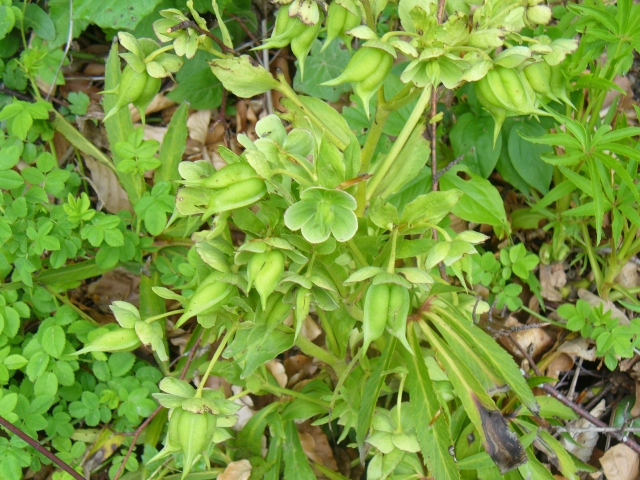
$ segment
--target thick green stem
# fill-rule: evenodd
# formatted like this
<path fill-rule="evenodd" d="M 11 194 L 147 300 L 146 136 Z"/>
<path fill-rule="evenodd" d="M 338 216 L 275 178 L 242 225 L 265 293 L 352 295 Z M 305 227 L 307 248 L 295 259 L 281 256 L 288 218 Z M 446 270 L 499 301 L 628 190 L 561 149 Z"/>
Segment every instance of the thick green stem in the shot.
<path fill-rule="evenodd" d="M 588 227 L 586 223 L 582 223 L 581 228 L 587 253 L 592 269 L 598 292 L 602 294 L 603 280 L 603 276 L 599 265 L 597 262 L 597 258 L 591 243 L 591 239 L 588 231 Z"/>
<path fill-rule="evenodd" d="M 176 314 L 182 313 L 186 310 L 182 309 L 178 309 L 180 310 L 175 310 L 167 312 L 154 316 L 147 318 L 145 321 L 150 324 L 154 321 Z"/>
<path fill-rule="evenodd" d="M 195 396 L 196 398 L 200 398 L 202 395 L 202 391 L 207 380 L 215 364 L 222 353 L 231 336 L 233 335 L 237 327 L 236 325 L 229 330 L 227 332 L 222 340 L 210 362 L 206 371 L 200 380 Z"/>
<path fill-rule="evenodd" d="M 322 130 L 324 135 L 326 135 L 330 142 L 343 151 L 347 148 L 348 144 L 343 141 L 329 128 L 304 104 L 296 93 L 288 84 L 283 74 L 279 74 L 278 79 L 280 83 L 278 90 L 307 116 L 314 125 Z"/>
<path fill-rule="evenodd" d="M 285 395 L 298 398 L 321 406 L 325 408 L 329 409 L 329 404 L 321 400 L 315 398 L 309 395 L 296 391 L 269 384 L 263 384 L 261 387 L 262 390 L 279 395 Z"/>
<path fill-rule="evenodd" d="M 366 196 L 367 201 L 370 200 L 382 180 L 387 174 L 416 126 L 422 117 L 424 112 L 430 101 L 432 87 L 428 86 L 423 89 L 417 103 L 399 135 L 374 176 L 368 181 Z"/>
<path fill-rule="evenodd" d="M 365 16 L 366 22 L 368 27 L 375 32 L 376 31 L 375 18 L 374 18 L 372 6 L 370 0 L 362 0 L 362 4 L 365 12 Z"/>
<path fill-rule="evenodd" d="M 381 87 L 378 92 L 378 105 L 374 122 L 369 132 L 361 153 L 361 165 L 360 174 L 367 174 L 368 170 L 385 125 L 391 111 L 383 107 L 384 95 L 383 91 L 384 87 Z M 364 216 L 366 204 L 366 200 L 367 182 L 362 182 L 358 184 L 356 196 L 357 204 L 356 214 L 360 217 Z"/>
<path fill-rule="evenodd" d="M 302 335 L 299 335 L 296 341 L 296 346 L 306 355 L 317 358 L 321 361 L 331 366 L 339 376 L 344 369 L 344 364 L 336 356 L 320 347 L 315 344 Z"/>
<path fill-rule="evenodd" d="M 398 228 L 394 228 L 392 234 L 392 239 L 391 248 L 387 270 L 388 273 L 394 273 L 395 269 L 395 265 L 396 249 L 398 232 Z"/>

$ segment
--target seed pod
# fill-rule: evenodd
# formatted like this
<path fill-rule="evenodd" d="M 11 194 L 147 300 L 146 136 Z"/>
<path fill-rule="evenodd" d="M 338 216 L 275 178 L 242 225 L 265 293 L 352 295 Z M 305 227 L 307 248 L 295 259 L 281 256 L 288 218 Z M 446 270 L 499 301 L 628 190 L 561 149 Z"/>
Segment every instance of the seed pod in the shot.
<path fill-rule="evenodd" d="M 199 414 L 188 411 L 185 411 L 180 415 L 177 430 L 180 447 L 184 454 L 183 479 L 187 476 L 196 458 L 204 453 L 211 442 L 216 426 L 216 417 L 208 413 Z"/>
<path fill-rule="evenodd" d="M 520 75 L 515 69 L 498 67 L 497 71 L 503 82 L 504 88 L 508 95 L 513 105 L 516 106 L 515 112 L 521 114 L 530 114 L 535 112 L 536 108 L 534 102 L 535 98 L 530 97 L 535 94 L 524 75 Z"/>
<path fill-rule="evenodd" d="M 371 98 L 383 84 L 393 65 L 393 57 L 387 53 L 381 58 L 377 71 L 362 81 L 357 83 L 354 88 L 354 92 L 359 96 L 363 103 L 367 117 L 369 114 L 369 103 Z"/>
<path fill-rule="evenodd" d="M 363 322 L 363 335 L 364 333 L 363 346 L 365 354 L 371 342 L 379 338 L 383 333 L 387 323 L 390 295 L 389 284 L 380 284 L 376 285 L 371 285 L 367 291 L 365 299 Z"/>
<path fill-rule="evenodd" d="M 146 84 L 150 76 L 145 70 L 141 73 L 135 72 L 128 64 L 124 69 L 121 76 L 120 82 L 117 89 L 118 98 L 115 105 L 105 116 L 103 121 L 105 121 L 122 108 L 135 101 L 140 97 L 145 89 Z"/>
<path fill-rule="evenodd" d="M 361 19 L 357 16 L 353 14 L 345 8 L 334 1 L 330 5 L 328 9 L 328 14 L 326 23 L 327 31 L 327 36 L 321 51 L 325 50 L 337 37 L 341 37 L 349 49 L 351 43 L 346 33 L 346 32 L 361 24 Z"/>
<path fill-rule="evenodd" d="M 242 181 L 257 177 L 255 170 L 247 163 L 241 162 L 228 165 L 217 171 L 207 178 L 195 180 L 187 180 L 180 182 L 188 186 L 209 188 L 214 189 L 219 189 L 236 184 Z"/>
<path fill-rule="evenodd" d="M 298 18 L 289 16 L 289 8 L 283 6 L 277 11 L 276 18 L 275 27 L 272 35 L 267 42 L 253 49 L 256 50 L 269 49 L 276 48 L 282 48 L 288 45 L 295 38 L 302 34 L 308 27 Z"/>
<path fill-rule="evenodd" d="M 507 93 L 500 74 L 494 69 L 488 71 L 486 76 L 479 82 L 483 82 L 486 77 L 488 88 L 487 90 L 492 92 L 497 102 L 497 106 L 511 112 L 517 111 L 516 106 L 512 103 L 510 95 Z"/>
<path fill-rule="evenodd" d="M 250 290 L 255 280 L 259 273 L 263 269 L 269 253 L 265 252 L 254 254 L 250 259 L 247 266 L 247 272 L 248 284 L 247 291 Z"/>
<path fill-rule="evenodd" d="M 145 87 L 141 95 L 134 101 L 132 103 L 139 113 L 141 118 L 142 123 L 145 124 L 146 117 L 145 116 L 145 110 L 151 103 L 160 90 L 161 84 L 161 79 L 149 76 L 146 83 Z"/>
<path fill-rule="evenodd" d="M 266 310 L 266 303 L 268 298 L 278 285 L 284 272 L 284 255 L 279 251 L 273 250 L 268 253 L 263 266 L 260 271 L 256 276 L 255 281 L 255 287 L 260 297 L 263 310 Z"/>
<path fill-rule="evenodd" d="M 316 38 L 321 28 L 321 22 L 317 22 L 315 25 L 307 26 L 301 34 L 296 36 L 291 39 L 291 48 L 292 52 L 298 60 L 301 75 L 301 79 L 304 79 L 304 64 L 312 45 Z"/>
<path fill-rule="evenodd" d="M 551 71 L 551 67 L 544 61 L 526 66 L 523 71 L 534 91 L 540 95 L 555 101 L 559 101 L 552 92 L 550 87 Z"/>
<path fill-rule="evenodd" d="M 551 263 L 552 259 L 552 248 L 550 244 L 546 243 L 541 246 L 538 256 L 539 254 L 540 262 L 544 265 L 548 265 Z"/>
<path fill-rule="evenodd" d="M 182 408 L 173 408 L 170 412 L 168 431 L 163 449 L 159 452 L 147 462 L 147 465 L 170 454 L 181 451 L 180 441 L 178 431 L 180 418 L 184 411 Z"/>
<path fill-rule="evenodd" d="M 297 290 L 295 298 L 295 332 L 294 341 L 296 340 L 309 313 L 310 309 L 312 295 L 310 290 L 301 287 Z"/>
<path fill-rule="evenodd" d="M 78 355 L 90 352 L 125 352 L 134 350 L 141 346 L 141 342 L 133 328 L 129 329 L 119 328 L 119 329 L 107 332 L 101 335 L 97 338 L 86 344 L 84 348 L 74 353 L 74 355 Z"/>
<path fill-rule="evenodd" d="M 400 285 L 394 284 L 389 284 L 389 300 L 387 318 L 387 327 L 390 333 L 395 337 L 413 354 L 413 352 L 406 339 L 406 330 L 408 314 L 410 309 L 410 295 L 408 289 Z"/>
<path fill-rule="evenodd" d="M 231 293 L 233 289 L 231 285 L 219 280 L 219 272 L 213 272 L 202 282 L 188 301 L 184 312 L 176 323 L 175 328 L 179 327 L 190 318 L 194 316 L 215 311 L 215 309 L 222 305 L 224 299 Z"/>
<path fill-rule="evenodd" d="M 474 89 L 477 97 L 481 105 L 492 115 L 495 124 L 494 129 L 493 145 L 495 146 L 498 137 L 500 133 L 501 127 L 506 118 L 506 111 L 502 108 L 495 105 L 499 102 L 498 101 L 485 80 L 486 77 L 474 83 Z"/>
<path fill-rule="evenodd" d="M 291 312 L 294 306 L 290 303 L 284 303 L 281 297 L 278 302 L 276 302 L 273 308 L 270 312 L 266 320 L 266 328 L 270 331 L 276 328 L 284 322 Z"/>
<path fill-rule="evenodd" d="M 563 101 L 574 109 L 576 109 L 567 95 L 566 88 L 566 80 L 562 72 L 561 65 L 551 66 L 550 88 L 554 96 Z"/>
<path fill-rule="evenodd" d="M 526 9 L 526 19 L 534 28 L 540 25 L 547 25 L 552 17 L 552 11 L 548 6 L 544 5 L 536 5 Z"/>
<path fill-rule="evenodd" d="M 382 63 L 390 59 L 390 63 L 393 64 L 393 59 L 390 54 L 380 49 L 371 47 L 362 47 L 356 51 L 348 63 L 344 71 L 339 76 L 332 80 L 323 83 L 324 86 L 333 86 L 344 83 L 351 82 L 360 82 L 370 77 L 379 71 Z M 389 72 L 387 71 L 384 76 Z"/>
<path fill-rule="evenodd" d="M 208 202 L 207 209 L 203 215 L 203 220 L 214 214 L 239 208 L 253 204 L 262 198 L 267 192 L 266 186 L 263 180 L 259 178 L 252 178 L 228 186 L 213 193 Z"/>

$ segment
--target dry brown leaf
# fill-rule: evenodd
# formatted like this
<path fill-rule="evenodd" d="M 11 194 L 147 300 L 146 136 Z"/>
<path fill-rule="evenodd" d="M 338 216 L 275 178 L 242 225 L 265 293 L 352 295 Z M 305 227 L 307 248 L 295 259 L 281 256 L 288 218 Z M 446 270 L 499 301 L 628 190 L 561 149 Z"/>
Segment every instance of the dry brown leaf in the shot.
<path fill-rule="evenodd" d="M 337 464 L 327 438 L 325 434 L 320 427 L 311 425 L 305 422 L 304 424 L 298 426 L 299 435 L 303 450 L 308 457 L 315 462 L 324 466 L 334 471 L 338 470 Z"/>
<path fill-rule="evenodd" d="M 576 356 L 588 361 L 595 361 L 596 357 L 596 348 L 592 346 L 591 341 L 582 337 L 578 337 L 564 343 L 558 348 L 558 352 L 561 352 L 571 356 Z"/>
<path fill-rule="evenodd" d="M 570 436 L 580 445 L 577 445 L 562 438 L 561 442 L 566 449 L 584 462 L 589 462 L 594 449 L 601 433 L 591 430 L 595 428 L 588 420 L 581 418 L 573 422 L 570 422 L 566 427 L 571 428 L 587 429 L 589 430 L 571 433 L 573 432 L 569 432 Z M 606 403 L 603 398 L 590 412 L 592 416 L 598 418 L 603 414 L 606 409 Z"/>
<path fill-rule="evenodd" d="M 638 270 L 638 266 L 633 262 L 627 262 L 622 268 L 620 272 L 616 277 L 614 281 L 617 284 L 626 289 L 636 288 L 639 283 Z"/>
<path fill-rule="evenodd" d="M 639 472 L 639 458 L 638 454 L 625 444 L 620 443 L 610 448 L 600 459 L 600 464 L 602 465 L 603 471 L 607 480 L 635 480 Z"/>
<path fill-rule="evenodd" d="M 317 372 L 318 366 L 314 364 L 312 358 L 302 354 L 291 356 L 285 359 L 284 364 L 285 370 L 289 378 L 288 386 L 291 387 L 303 380 L 309 378 Z"/>
<path fill-rule="evenodd" d="M 549 364 L 546 370 L 545 376 L 553 378 L 559 379 L 560 373 L 571 370 L 574 365 L 574 361 L 570 355 L 563 353 L 561 353 L 553 359 Z"/>
<path fill-rule="evenodd" d="M 633 408 L 631 409 L 630 414 L 632 417 L 636 417 L 640 416 L 640 383 L 636 379 L 635 384 L 635 386 L 636 400 Z"/>
<path fill-rule="evenodd" d="M 209 126 L 213 110 L 199 110 L 189 115 L 187 122 L 187 126 L 190 138 L 196 141 L 203 146 L 206 144 L 207 136 L 209 132 Z"/>
<path fill-rule="evenodd" d="M 245 395 L 233 401 L 242 407 L 237 413 L 238 419 L 236 424 L 232 428 L 236 431 L 240 431 L 246 424 L 256 412 L 252 407 L 255 405 L 252 399 L 249 395 Z M 235 386 L 231 386 L 231 391 L 234 396 L 239 393 L 243 390 L 241 387 L 233 385 Z"/>
<path fill-rule="evenodd" d="M 265 365 L 267 369 L 273 376 L 281 388 L 286 387 L 288 380 L 287 374 L 285 372 L 285 368 L 283 364 L 278 360 L 274 359 L 267 362 Z"/>
<path fill-rule="evenodd" d="M 611 311 L 611 317 L 619 320 L 622 325 L 629 325 L 629 320 L 627 316 L 613 304 L 613 302 L 609 300 L 604 300 L 598 296 L 583 288 L 578 290 L 578 296 L 582 299 L 586 301 L 592 306 L 596 307 L 602 304 L 605 311 Z"/>
<path fill-rule="evenodd" d="M 107 212 L 115 214 L 123 210 L 133 211 L 127 194 L 120 184 L 115 173 L 107 167 L 88 156 L 83 156 L 84 161 L 91 174 L 90 183 L 96 192 L 99 201 Z"/>
<path fill-rule="evenodd" d="M 539 277 L 542 288 L 541 294 L 544 299 L 551 301 L 558 302 L 562 300 L 562 295 L 559 291 L 566 283 L 566 275 L 562 263 L 557 262 L 549 265 L 540 265 Z"/>
<path fill-rule="evenodd" d="M 543 328 L 536 328 L 534 329 L 522 330 L 513 332 L 512 334 L 522 348 L 529 352 L 532 347 L 532 357 L 536 359 L 546 352 L 554 343 L 552 338 Z M 507 337 L 501 337 L 500 342 L 511 354 L 519 360 L 524 358 L 522 354 Z M 524 326 L 514 317 L 509 316 L 504 325 L 505 329 Z"/>
<path fill-rule="evenodd" d="M 143 136 L 144 140 L 155 140 L 162 144 L 165 135 L 167 131 L 167 127 L 152 126 L 147 124 L 144 127 L 144 132 Z M 142 126 L 140 125 L 135 125 L 135 127 Z"/>
<path fill-rule="evenodd" d="M 149 115 L 160 111 L 177 104 L 172 100 L 168 99 L 165 95 L 157 94 L 149 105 L 145 110 L 145 115 Z M 141 119 L 140 115 L 137 109 L 130 103 L 129 108 L 131 114 L 131 118 L 133 122 L 139 122 Z"/>
<path fill-rule="evenodd" d="M 114 301 L 120 300 L 129 302 L 137 306 L 139 303 L 139 291 L 140 277 L 135 275 L 123 268 L 119 267 L 104 274 L 95 282 L 91 283 L 88 287 L 87 291 L 90 297 L 97 306 L 105 312 L 109 311 L 109 305 Z"/>
<path fill-rule="evenodd" d="M 249 460 L 244 459 L 239 461 L 231 462 L 225 469 L 217 478 L 219 480 L 248 480 L 251 474 L 252 467 Z"/>

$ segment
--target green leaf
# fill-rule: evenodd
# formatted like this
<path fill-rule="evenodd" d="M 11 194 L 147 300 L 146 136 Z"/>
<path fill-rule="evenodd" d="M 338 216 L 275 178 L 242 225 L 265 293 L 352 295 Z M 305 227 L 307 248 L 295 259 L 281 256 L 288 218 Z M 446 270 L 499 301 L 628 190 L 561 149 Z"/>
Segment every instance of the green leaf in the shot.
<path fill-rule="evenodd" d="M 178 164 L 181 160 L 186 146 L 187 130 L 187 119 L 189 108 L 189 104 L 183 103 L 174 113 L 170 122 L 162 143 L 158 157 L 161 165 L 155 172 L 155 182 L 179 180 Z"/>
<path fill-rule="evenodd" d="M 10 370 L 14 370 L 22 368 L 29 363 L 27 359 L 21 355 L 17 354 L 9 355 L 6 359 L 5 357 L 3 364 Z"/>
<path fill-rule="evenodd" d="M 19 173 L 13 170 L 4 170 L 0 172 L 0 189 L 7 190 L 11 190 L 19 187 L 24 184 L 24 180 Z"/>
<path fill-rule="evenodd" d="M 307 457 L 302 448 L 297 430 L 293 420 L 289 420 L 284 423 L 285 429 L 285 438 L 283 448 L 283 456 L 285 464 L 284 475 L 284 480 L 312 480 L 317 479 L 310 466 Z"/>
<path fill-rule="evenodd" d="M 541 159 L 541 155 L 553 151 L 552 147 L 545 145 L 538 145 L 532 144 L 523 138 L 523 134 L 528 138 L 543 134 L 547 131 L 536 122 L 531 121 L 527 121 L 521 124 L 517 124 L 513 126 L 509 135 L 508 146 L 509 154 L 512 164 L 519 175 L 531 186 L 544 194 L 548 193 L 553 173 L 553 166 L 546 163 Z"/>
<path fill-rule="evenodd" d="M 502 137 L 500 133 L 494 147 L 493 137 L 494 123 L 493 117 L 485 116 L 478 117 L 471 113 L 466 113 L 459 117 L 456 123 L 450 132 L 451 143 L 455 157 L 464 156 L 463 163 L 467 165 L 475 173 L 487 178 L 493 171 L 499 158 L 502 146 Z"/>
<path fill-rule="evenodd" d="M 400 224 L 407 224 L 424 222 L 428 222 L 437 225 L 443 218 L 449 214 L 463 195 L 462 191 L 455 189 L 449 189 L 445 191 L 430 192 L 424 195 L 418 196 L 404 207 L 400 220 Z"/>
<path fill-rule="evenodd" d="M 457 165 L 441 177 L 440 182 L 442 190 L 457 189 L 465 193 L 453 209 L 453 213 L 464 220 L 473 222 L 486 224 L 498 227 L 504 227 L 508 226 L 504 204 L 497 189 L 488 181 L 468 171 L 468 167 Z M 467 180 L 460 178 L 456 173 L 466 170 L 471 178 Z"/>
<path fill-rule="evenodd" d="M 215 58 L 212 54 L 199 50 L 194 57 L 186 60 L 184 64 L 176 74 L 177 87 L 166 95 L 168 98 L 179 103 L 187 102 L 190 107 L 198 110 L 218 108 L 221 104 L 222 96 L 222 87 L 219 80 L 215 76 L 207 62 Z"/>
<path fill-rule="evenodd" d="M 13 28 L 15 24 L 15 15 L 10 4 L 0 6 L 0 40 L 6 37 L 6 36 Z"/>
<path fill-rule="evenodd" d="M 492 367 L 500 377 L 504 379 L 521 401 L 535 414 L 539 413 L 540 407 L 513 358 L 487 334 L 474 324 L 456 318 L 446 309 L 434 307 L 442 317 L 433 316 L 437 328 L 453 328 L 480 356 L 486 362 Z M 446 324 L 441 320 L 446 319 Z"/>
<path fill-rule="evenodd" d="M 362 400 L 358 413 L 358 417 L 356 429 L 356 438 L 362 457 L 364 443 L 370 428 L 378 398 L 386 377 L 385 373 L 389 368 L 393 354 L 395 350 L 397 339 L 393 336 L 388 342 L 381 355 L 375 368 L 366 382 L 363 393 Z"/>
<path fill-rule="evenodd" d="M 341 95 L 351 90 L 350 84 L 342 84 L 334 86 L 322 86 L 321 84 L 339 76 L 346 66 L 350 59 L 349 52 L 341 46 L 341 42 L 336 41 L 331 43 L 324 51 L 321 51 L 322 43 L 316 39 L 311 46 L 311 55 L 305 60 L 305 78 L 302 82 L 300 69 L 298 69 L 294 78 L 294 89 L 298 92 L 332 102 L 338 101 Z"/>
<path fill-rule="evenodd" d="M 44 351 L 55 358 L 59 358 L 63 352 L 66 341 L 64 330 L 59 325 L 53 325 L 44 330 L 41 335 L 41 343 Z"/>
<path fill-rule="evenodd" d="M 123 2 L 120 0 L 86 0 L 77 5 L 74 4 L 74 19 L 76 18 L 94 23 L 105 29 L 120 30 L 133 30 L 146 16 L 152 12 L 160 0 L 139 0 L 135 2 Z"/>
<path fill-rule="evenodd" d="M 414 355 L 402 348 L 405 364 L 409 371 L 407 381 L 411 401 L 415 405 L 423 405 L 425 408 L 412 408 L 413 418 L 419 443 L 426 465 L 434 478 L 456 479 L 461 477 L 453 457 L 448 452 L 448 446 L 453 444 L 444 413 L 436 395 L 436 387 L 431 379 L 414 329 L 409 328 L 409 339 Z"/>
<path fill-rule="evenodd" d="M 28 3 L 26 7 L 24 15 L 24 28 L 32 28 L 39 37 L 45 40 L 55 40 L 56 34 L 54 23 L 41 7 L 33 3 Z"/>
<path fill-rule="evenodd" d="M 221 82 L 226 90 L 241 98 L 248 98 L 265 93 L 267 91 L 279 88 L 280 84 L 266 69 L 260 66 L 254 66 L 249 56 L 243 54 L 243 56 L 224 59 L 216 59 L 210 62 L 213 73 Z"/>

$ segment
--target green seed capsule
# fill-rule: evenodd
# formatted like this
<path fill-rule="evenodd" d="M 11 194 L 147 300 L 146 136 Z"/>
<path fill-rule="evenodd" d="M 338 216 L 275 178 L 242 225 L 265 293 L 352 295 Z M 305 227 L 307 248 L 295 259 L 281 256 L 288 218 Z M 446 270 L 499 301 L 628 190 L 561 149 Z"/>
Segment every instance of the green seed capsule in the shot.
<path fill-rule="evenodd" d="M 247 163 L 234 163 L 224 167 L 214 173 L 214 174 L 207 178 L 195 180 L 189 180 L 180 182 L 188 186 L 209 188 L 214 189 L 221 189 L 238 183 L 242 181 L 257 177 L 255 170 Z"/>
<path fill-rule="evenodd" d="M 327 36 L 321 51 L 327 48 L 337 37 L 341 37 L 346 45 L 350 47 L 349 37 L 345 36 L 346 32 L 361 24 L 361 19 L 334 1 L 329 7 L 326 25 L 327 29 Z"/>
<path fill-rule="evenodd" d="M 282 48 L 288 45 L 295 38 L 303 34 L 303 32 L 308 28 L 298 17 L 289 17 L 289 7 L 283 6 L 277 11 L 275 26 L 272 36 L 261 46 L 254 48 L 254 50 L 258 50 L 276 48 Z"/>
<path fill-rule="evenodd" d="M 365 354 L 371 342 L 380 337 L 384 332 L 385 327 L 387 323 L 390 295 L 389 284 L 379 284 L 377 285 L 371 285 L 367 291 L 365 298 L 363 325 L 363 332 L 364 336 L 363 343 L 363 347 Z"/>
<path fill-rule="evenodd" d="M 392 284 L 389 287 L 389 300 L 387 316 L 387 327 L 390 333 L 399 340 L 406 347 L 409 352 L 413 353 L 406 339 L 406 330 L 408 314 L 410 309 L 410 295 L 408 289 L 400 285 Z"/>
<path fill-rule="evenodd" d="M 144 89 L 140 96 L 134 101 L 132 103 L 140 113 L 141 118 L 143 125 L 145 122 L 145 110 L 151 103 L 160 90 L 161 84 L 161 79 L 149 76 Z"/>
<path fill-rule="evenodd" d="M 120 82 L 117 89 L 118 97 L 116 104 L 105 116 L 104 122 L 122 108 L 135 101 L 141 96 L 145 89 L 148 79 L 151 78 L 147 72 L 137 73 L 128 65 L 124 69 L 121 76 Z"/>
<path fill-rule="evenodd" d="M 220 281 L 218 272 L 212 272 L 200 285 L 189 299 L 186 306 L 185 311 L 177 321 L 175 327 L 179 327 L 190 318 L 194 316 L 214 311 L 221 306 L 224 301 L 234 289 L 230 284 Z"/>
<path fill-rule="evenodd" d="M 180 416 L 177 430 L 180 446 L 184 455 L 183 480 L 189 472 L 196 458 L 205 452 L 212 440 L 216 425 L 216 417 L 207 413 L 199 414 L 188 411 L 184 411 Z"/>
<path fill-rule="evenodd" d="M 252 178 L 228 186 L 213 193 L 209 200 L 208 205 L 202 219 L 206 219 L 213 214 L 231 210 L 247 206 L 256 202 L 264 196 L 267 191 L 266 186 L 263 180 L 259 178 Z"/>
<path fill-rule="evenodd" d="M 310 310 L 311 302 L 312 295 L 310 290 L 301 287 L 297 290 L 295 298 L 295 338 L 296 340 L 308 315 Z"/>
<path fill-rule="evenodd" d="M 550 87 L 553 95 L 575 109 L 575 107 L 567 95 L 566 88 L 566 80 L 562 72 L 561 64 L 550 67 L 551 71 L 550 83 Z"/>
<path fill-rule="evenodd" d="M 260 296 L 263 310 L 266 310 L 266 303 L 268 298 L 278 285 L 284 272 L 284 255 L 279 251 L 273 250 L 268 253 L 262 268 L 255 278 L 255 287 Z"/>
<path fill-rule="evenodd" d="M 248 284 L 247 291 L 249 291 L 253 285 L 258 275 L 263 268 L 266 262 L 268 256 L 268 252 L 264 252 L 255 254 L 251 258 L 248 263 L 247 268 L 247 274 Z"/>
<path fill-rule="evenodd" d="M 526 66 L 523 71 L 534 91 L 540 95 L 555 101 L 559 101 L 552 92 L 550 87 L 551 73 L 551 67 L 544 61 Z"/>
<path fill-rule="evenodd" d="M 361 82 L 378 73 L 382 63 L 385 62 L 384 67 L 389 63 L 388 56 L 393 63 L 393 57 L 388 53 L 380 49 L 371 47 L 362 47 L 355 53 L 348 63 L 345 69 L 341 75 L 334 79 L 323 83 L 324 86 L 333 86 L 349 82 Z M 388 73 L 387 71 L 384 76 Z"/>
<path fill-rule="evenodd" d="M 125 352 L 134 350 L 141 346 L 141 342 L 133 328 L 129 329 L 119 328 L 119 329 L 107 332 L 101 335 L 87 344 L 86 343 L 84 348 L 76 352 L 75 355 L 91 352 Z"/>
<path fill-rule="evenodd" d="M 321 22 L 318 22 L 314 25 L 310 26 L 306 26 L 305 30 L 299 35 L 292 38 L 291 41 L 291 49 L 294 56 L 298 59 L 301 76 L 301 79 L 304 79 L 304 64 L 312 45 L 316 38 L 321 28 Z"/>

